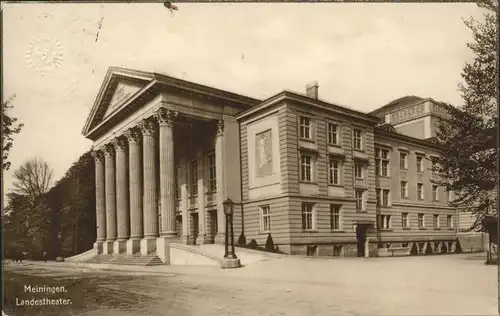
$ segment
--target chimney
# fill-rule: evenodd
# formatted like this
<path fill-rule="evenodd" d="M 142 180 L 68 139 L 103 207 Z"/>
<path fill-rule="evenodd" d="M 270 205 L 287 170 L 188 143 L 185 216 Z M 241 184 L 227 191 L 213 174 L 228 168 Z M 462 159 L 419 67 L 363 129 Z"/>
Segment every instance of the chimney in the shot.
<path fill-rule="evenodd" d="M 319 86 L 317 81 L 314 81 L 306 85 L 306 95 L 311 98 L 316 99 L 318 99 L 318 90 Z"/>

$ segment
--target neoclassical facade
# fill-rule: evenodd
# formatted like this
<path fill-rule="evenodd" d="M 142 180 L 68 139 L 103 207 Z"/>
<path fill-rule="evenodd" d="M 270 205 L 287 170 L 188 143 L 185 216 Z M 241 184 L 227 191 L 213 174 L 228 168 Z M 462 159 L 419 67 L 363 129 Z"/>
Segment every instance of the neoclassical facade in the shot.
<path fill-rule="evenodd" d="M 166 243 L 181 243 L 197 245 L 209 243 L 224 243 L 225 226 L 222 202 L 229 197 L 235 202 L 234 227 L 236 240 L 240 235 L 263 246 L 269 234 L 279 250 L 291 254 L 337 256 L 376 255 L 380 249 L 394 247 L 415 248 L 418 253 L 450 251 L 456 247 L 458 218 L 456 210 L 449 206 L 450 194 L 432 184 L 432 158 L 440 152 L 430 140 L 434 132 L 426 129 L 435 115 L 440 115 L 438 106 L 427 100 L 418 104 L 392 104 L 369 114 L 322 101 L 318 97 L 318 84 L 309 85 L 305 95 L 284 91 L 265 100 L 259 100 L 162 75 L 112 67 L 108 72 L 82 133 L 94 142 L 96 189 L 97 239 L 95 246 L 102 254 L 147 254 L 164 252 Z M 417 129 L 402 121 L 412 118 Z M 386 117 L 401 120 L 392 126 Z M 398 110 L 398 115 L 387 115 Z"/>

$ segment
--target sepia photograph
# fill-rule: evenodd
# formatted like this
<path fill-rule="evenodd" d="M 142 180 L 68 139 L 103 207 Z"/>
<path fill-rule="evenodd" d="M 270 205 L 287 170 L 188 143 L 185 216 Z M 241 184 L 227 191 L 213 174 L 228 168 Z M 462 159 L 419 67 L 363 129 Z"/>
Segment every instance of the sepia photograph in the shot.
<path fill-rule="evenodd" d="M 2 316 L 59 315 L 156 315 L 160 316 L 279 315 L 500 315 L 498 204 L 498 0 L 482 0 L 474 2 L 436 3 L 350 2 L 137 2 L 125 1 L 87 2 L 1 1 L 2 147 Z"/>

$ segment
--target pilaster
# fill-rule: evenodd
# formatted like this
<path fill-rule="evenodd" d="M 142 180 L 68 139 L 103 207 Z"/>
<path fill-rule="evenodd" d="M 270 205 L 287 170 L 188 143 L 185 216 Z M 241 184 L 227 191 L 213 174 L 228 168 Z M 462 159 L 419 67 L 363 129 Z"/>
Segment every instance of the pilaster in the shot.
<path fill-rule="evenodd" d="M 200 245 L 207 243 L 206 236 L 206 192 L 205 181 L 207 174 L 207 165 L 203 153 L 203 149 L 198 149 L 197 155 L 198 173 L 199 176 L 197 181 L 198 189 L 198 203 L 197 207 L 198 211 L 198 235 L 195 243 Z"/>
<path fill-rule="evenodd" d="M 188 244 L 190 234 L 189 225 L 189 220 L 190 220 L 188 211 L 189 207 L 188 186 L 188 177 L 187 168 L 188 166 L 185 158 L 182 156 L 180 164 L 181 164 L 182 176 L 178 176 L 181 184 L 181 198 L 180 205 L 182 217 L 182 234 L 181 243 Z"/>

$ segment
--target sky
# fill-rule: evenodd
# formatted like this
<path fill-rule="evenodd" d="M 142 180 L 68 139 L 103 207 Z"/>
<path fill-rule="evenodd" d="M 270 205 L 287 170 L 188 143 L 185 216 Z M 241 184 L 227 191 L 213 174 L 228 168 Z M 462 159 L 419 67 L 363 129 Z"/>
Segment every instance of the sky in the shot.
<path fill-rule="evenodd" d="M 284 90 L 303 92 L 307 83 L 315 80 L 319 82 L 320 99 L 368 112 L 404 95 L 415 95 L 459 105 L 461 100 L 458 88 L 462 66 L 473 57 L 466 45 L 473 37 L 462 21 L 472 16 L 481 19 L 483 11 L 472 3 L 425 3 L 420 4 L 384 3 L 342 3 L 256 4 L 244 3 L 176 4 L 179 10 L 172 13 L 160 3 L 142 4 L 123 4 L 3 3 L 3 94 L 5 98 L 15 93 L 14 108 L 11 113 L 26 125 L 16 139 L 10 154 L 11 169 L 4 174 L 4 195 L 13 188 L 12 172 L 31 157 L 44 158 L 54 170 L 54 181 L 60 179 L 66 171 L 93 144 L 80 134 L 109 66 L 115 66 L 160 73 L 260 99 L 264 99 Z M 36 47 L 51 47 L 59 57 L 52 67 L 42 67 Z"/>

